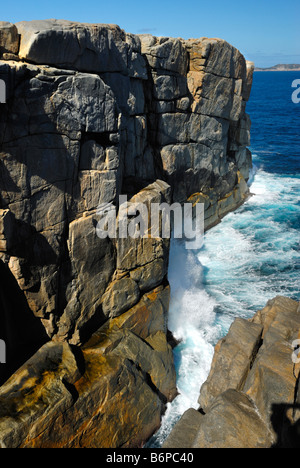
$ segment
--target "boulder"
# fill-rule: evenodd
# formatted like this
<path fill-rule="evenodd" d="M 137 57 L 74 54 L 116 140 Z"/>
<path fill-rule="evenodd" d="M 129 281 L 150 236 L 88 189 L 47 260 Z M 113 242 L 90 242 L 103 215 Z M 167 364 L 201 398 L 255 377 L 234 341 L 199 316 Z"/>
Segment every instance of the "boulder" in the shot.
<path fill-rule="evenodd" d="M 150 67 L 156 70 L 165 70 L 178 73 L 182 75 L 186 74 L 188 65 L 188 54 L 183 42 L 179 39 L 162 37 L 156 38 L 149 35 L 140 35 L 141 43 L 141 48 L 142 54 L 145 54 Z"/>
<path fill-rule="evenodd" d="M 138 286 L 136 282 L 130 278 L 122 278 L 111 283 L 108 288 L 106 292 L 102 295 L 102 309 L 104 314 L 110 317 L 114 317 L 120 315 L 128 309 L 137 303 L 140 296 L 140 291 Z"/>
<path fill-rule="evenodd" d="M 177 394 L 175 368 L 173 362 L 172 350 L 166 339 L 166 320 L 169 298 L 169 288 L 159 288 L 145 295 L 136 306 L 120 316 L 109 320 L 106 324 L 98 329 L 81 349 L 64 343 L 47 343 L 0 388 L 0 445 L 4 448 L 99 448 L 142 447 L 148 438 L 159 428 L 161 413 L 165 403 L 172 400 Z"/>
<path fill-rule="evenodd" d="M 12 248 L 16 241 L 16 235 L 15 231 L 16 227 L 15 219 L 13 215 L 10 210 L 4 210 L 0 209 L 0 251 L 3 252 L 9 251 Z"/>
<path fill-rule="evenodd" d="M 70 390 L 75 381 L 81 376 L 74 353 L 67 343 L 58 343 L 48 342 L 0 388 L 0 428 L 1 440 L 0 444 L 2 448 L 16 448 L 23 444 L 27 438 L 32 439 L 39 438 L 41 433 L 46 431 L 54 416 L 65 411 L 73 405 L 73 396 Z M 22 419 L 18 421 L 18 415 L 22 414 Z M 34 420 L 31 418 L 34 413 Z"/>
<path fill-rule="evenodd" d="M 216 346 L 210 373 L 206 381 L 201 388 L 199 403 L 202 409 L 206 412 L 210 407 L 216 397 L 228 389 L 233 389 L 238 390 L 242 389 L 256 355 L 261 344 L 262 326 L 254 323 L 249 324 L 248 320 L 242 319 L 236 319 L 231 326 L 228 333 Z"/>
<path fill-rule="evenodd" d="M 17 27 L 13 24 L 8 22 L 0 21 L 0 58 L 4 54 L 14 54 L 12 55 L 18 54 L 19 48 L 19 36 Z"/>
<path fill-rule="evenodd" d="M 254 62 L 248 61 L 246 61 L 247 77 L 246 81 L 243 84 L 243 100 L 244 98 L 247 102 L 249 100 L 251 92 L 253 79 L 253 75 L 255 67 L 255 66 Z"/>
<path fill-rule="evenodd" d="M 203 416 L 201 413 L 192 408 L 190 408 L 183 414 L 179 421 L 171 432 L 169 436 L 163 445 L 162 449 L 175 449 L 179 447 L 183 449 L 188 448 L 192 448 L 194 444 Z"/>
<path fill-rule="evenodd" d="M 299 360 L 294 358 L 298 346 L 300 322 L 300 303 L 288 298 L 279 296 L 268 302 L 265 308 L 257 312 L 251 320 L 235 319 L 227 335 L 216 346 L 210 373 L 206 382 L 202 385 L 199 400 L 202 415 L 188 419 L 186 413 L 178 422 L 165 443 L 165 447 L 180 448 L 180 442 L 186 443 L 184 436 L 179 436 L 182 427 L 194 442 L 189 442 L 189 448 L 298 448 L 300 443 L 299 424 L 300 419 L 299 402 Z"/>
<path fill-rule="evenodd" d="M 70 21 L 50 19 L 51 20 L 25 21 L 16 24 L 21 38 L 19 54 L 21 59 L 37 64 L 45 64 L 94 73 L 117 72 L 143 79 L 147 78 L 146 65 L 140 54 L 140 45 L 138 38 L 133 42 L 127 40 L 125 32 L 115 25 L 87 24 L 75 23 Z M 130 67 L 127 66 L 130 59 Z M 60 47 L 63 42 L 64 47 Z"/>
<path fill-rule="evenodd" d="M 267 425 L 260 416 L 255 406 L 250 398 L 246 395 L 233 389 L 228 389 L 215 398 L 207 414 L 202 417 L 192 448 L 265 448 L 270 446 L 273 441 L 272 437 Z"/>
<path fill-rule="evenodd" d="M 263 419 L 268 421 L 279 445 L 282 441 L 282 434 L 287 429 L 283 426 L 296 426 L 299 416 L 297 412 L 298 378 L 298 370 L 292 358 L 293 349 L 292 344 L 299 337 L 300 309 L 299 303 L 288 298 L 279 297 L 268 302 L 267 306 L 253 317 L 253 323 L 263 323 L 262 345 L 249 373 L 243 389 L 255 402 Z M 279 410 L 282 406 L 286 406 L 287 416 L 287 421 L 285 425 L 279 423 L 282 414 Z M 289 406 L 295 410 L 288 412 Z"/>

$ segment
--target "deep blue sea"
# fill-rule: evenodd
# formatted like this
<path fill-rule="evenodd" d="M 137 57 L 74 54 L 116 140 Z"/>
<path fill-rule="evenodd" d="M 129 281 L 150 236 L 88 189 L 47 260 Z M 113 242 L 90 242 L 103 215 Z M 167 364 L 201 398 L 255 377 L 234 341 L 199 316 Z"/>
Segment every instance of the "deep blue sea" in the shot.
<path fill-rule="evenodd" d="M 225 217 L 222 223 L 206 233 L 203 248 L 198 252 L 186 251 L 178 241 L 172 243 L 170 259 L 169 278 L 172 290 L 169 320 L 169 328 L 182 343 L 174 349 L 179 395 L 168 407 L 159 431 L 146 446 L 150 447 L 160 447 L 176 422 L 187 408 L 199 406 L 197 402 L 201 386 L 209 372 L 215 344 L 227 333 L 235 317 L 251 318 L 256 311 L 264 307 L 267 301 L 277 295 L 282 295 L 299 300 L 300 254 L 299 242 L 300 234 L 300 105 L 292 102 L 292 81 L 300 78 L 300 72 L 255 72 L 251 97 L 246 109 L 252 120 L 251 147 L 254 167 L 250 190 L 253 195 L 241 208 Z"/>

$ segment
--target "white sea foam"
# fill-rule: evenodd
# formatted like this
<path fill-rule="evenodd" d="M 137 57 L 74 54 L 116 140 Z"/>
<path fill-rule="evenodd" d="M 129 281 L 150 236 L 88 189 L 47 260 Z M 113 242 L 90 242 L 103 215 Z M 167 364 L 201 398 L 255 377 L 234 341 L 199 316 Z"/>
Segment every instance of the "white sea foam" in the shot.
<path fill-rule="evenodd" d="M 299 180 L 268 173 L 260 169 L 255 172 L 251 190 L 254 195 L 238 210 L 226 216 L 220 224 L 206 233 L 203 248 L 198 252 L 186 251 L 180 240 L 172 241 L 170 258 L 169 279 L 171 286 L 171 300 L 169 318 L 169 328 L 181 342 L 174 351 L 179 395 L 168 407 L 160 429 L 148 446 L 161 446 L 180 416 L 189 408 L 198 408 L 198 399 L 201 385 L 207 379 L 213 355 L 213 348 L 217 341 L 227 333 L 230 326 L 236 317 L 249 317 L 266 304 L 267 300 L 278 294 L 299 297 L 299 265 L 300 261 L 299 230 L 293 227 L 292 221 L 300 217 L 299 194 Z"/>
<path fill-rule="evenodd" d="M 171 287 L 171 298 L 168 327 L 173 334 L 181 343 L 174 349 L 174 355 L 177 373 L 177 386 L 179 394 L 173 402 L 167 406 L 167 411 L 163 418 L 161 427 L 154 440 L 150 441 L 150 446 L 160 446 L 179 417 L 189 408 L 195 408 L 199 406 L 197 402 L 202 384 L 206 379 L 208 375 L 213 355 L 213 347 L 212 343 L 215 339 L 216 333 L 214 308 L 216 303 L 206 292 L 203 286 L 203 269 L 195 252 L 187 251 L 183 243 L 178 240 L 172 240 L 170 256 L 169 279 Z"/>

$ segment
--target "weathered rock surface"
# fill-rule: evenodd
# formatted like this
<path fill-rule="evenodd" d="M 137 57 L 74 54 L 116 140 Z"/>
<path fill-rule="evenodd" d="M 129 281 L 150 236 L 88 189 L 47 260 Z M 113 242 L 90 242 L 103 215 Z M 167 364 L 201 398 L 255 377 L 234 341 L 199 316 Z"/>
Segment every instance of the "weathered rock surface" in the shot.
<path fill-rule="evenodd" d="M 215 348 L 215 356 L 211 367 L 211 371 L 208 378 L 201 388 L 201 398 L 199 402 L 202 408 L 206 413 L 216 397 L 228 389 L 233 388 L 237 390 L 242 389 L 253 362 L 252 362 L 261 344 L 262 334 L 263 329 L 261 325 L 252 323 L 250 324 L 246 319 L 236 319 L 225 338 L 219 342 Z"/>
<path fill-rule="evenodd" d="M 145 295 L 137 305 L 119 317 L 110 320 L 94 334 L 91 338 L 81 349 L 64 343 L 48 342 L 0 388 L 0 424 L 1 446 L 12 448 L 48 448 L 63 447 L 67 448 L 140 447 L 159 426 L 161 414 L 164 402 L 172 400 L 176 395 L 176 383 L 175 372 L 172 366 L 172 351 L 166 340 L 166 324 L 169 296 L 169 288 L 161 287 Z"/>
<path fill-rule="evenodd" d="M 264 448 L 269 447 L 272 443 L 272 438 L 268 427 L 259 414 L 255 405 L 247 395 L 232 389 L 229 389 L 218 396 L 213 402 L 207 414 L 203 418 L 197 432 L 193 446 L 195 448 Z"/>
<path fill-rule="evenodd" d="M 119 207 L 119 195 L 126 195 L 131 202 L 149 207 L 153 203 L 191 202 L 205 204 L 205 227 L 209 228 L 246 199 L 249 193 L 247 184 L 252 157 L 247 147 L 250 141 L 250 120 L 245 111 L 252 83 L 252 70 L 238 50 L 220 39 L 185 40 L 128 34 L 115 25 L 81 24 L 59 19 L 17 23 L 0 23 L 0 79 L 6 83 L 6 104 L 1 104 L 0 127 L 0 258 L 2 271 L 12 275 L 21 300 L 37 322 L 35 339 L 28 338 L 23 359 L 2 376 L 1 383 L 22 365 L 1 388 L 0 440 L 5 447 L 79 446 L 98 447 L 139 446 L 158 428 L 164 404 L 174 398 L 176 391 L 173 357 L 167 338 L 168 285 L 167 281 L 169 241 L 160 234 L 154 238 L 101 238 L 96 234 L 102 208 L 114 206 L 119 220 L 124 207 Z M 54 342 L 55 366 L 63 369 L 65 354 L 60 351 L 65 344 L 74 355 L 80 374 L 71 379 L 59 378 L 48 359 L 49 344 L 33 355 L 48 339 Z M 16 350 L 16 337 L 23 333 L 22 307 L 16 307 L 13 326 L 5 320 L 7 345 L 12 353 Z M 9 292 L 2 288 L 2 305 L 9 302 Z M 43 393 L 43 382 L 47 378 L 49 392 Z M 8 318 L 8 308 L 4 305 L 1 314 Z"/>
<path fill-rule="evenodd" d="M 12 55 L 18 54 L 19 48 L 19 36 L 17 27 L 15 25 L 8 22 L 0 21 L 0 56 L 3 54 L 14 54 Z"/>
<path fill-rule="evenodd" d="M 175 427 L 165 445 L 169 448 L 179 447 L 178 442 L 182 442 L 184 447 L 205 448 L 296 448 L 300 446 L 299 423 L 300 419 L 299 390 L 299 373 L 300 367 L 293 358 L 293 343 L 299 339 L 300 319 L 300 306 L 298 302 L 280 296 L 272 300 L 250 320 L 236 319 L 233 323 L 227 336 L 217 344 L 210 373 L 207 380 L 202 386 L 199 401 L 202 414 L 189 420 L 189 413 L 185 414 Z M 177 435 L 182 434 L 181 439 Z"/>
<path fill-rule="evenodd" d="M 203 415 L 198 411 L 192 408 L 190 408 L 183 414 L 179 421 L 174 427 L 171 433 L 165 442 L 163 446 L 164 449 L 183 448 L 191 448 L 191 444 L 195 439 L 197 435 L 199 426 L 200 426 Z"/>

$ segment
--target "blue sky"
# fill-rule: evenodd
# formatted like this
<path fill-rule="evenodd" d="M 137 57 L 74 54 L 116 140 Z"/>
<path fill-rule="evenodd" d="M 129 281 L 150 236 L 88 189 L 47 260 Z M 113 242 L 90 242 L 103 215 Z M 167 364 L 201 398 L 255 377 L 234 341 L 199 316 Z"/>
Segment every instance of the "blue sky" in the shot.
<path fill-rule="evenodd" d="M 81 1 L 53 0 L 42 2 L 30 0 L 15 0 L 11 2 L 1 2 L 1 20 L 15 22 L 26 20 L 54 18 L 93 23 L 113 23 L 119 25 L 128 32 L 137 33 L 143 33 L 147 32 L 159 36 L 167 36 L 188 38 L 195 37 L 219 37 L 225 39 L 236 47 L 245 55 L 247 59 L 255 61 L 257 66 L 268 66 L 280 63 L 300 63 L 300 0 L 254 0 L 250 1 L 234 0 L 151 0 L 146 2 L 134 0 L 89 0 Z"/>

